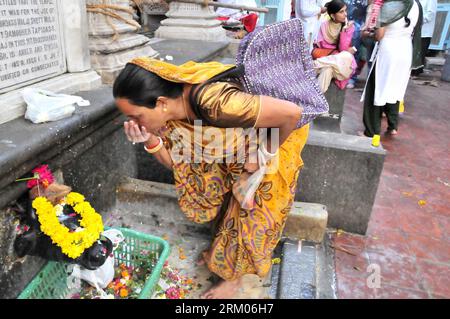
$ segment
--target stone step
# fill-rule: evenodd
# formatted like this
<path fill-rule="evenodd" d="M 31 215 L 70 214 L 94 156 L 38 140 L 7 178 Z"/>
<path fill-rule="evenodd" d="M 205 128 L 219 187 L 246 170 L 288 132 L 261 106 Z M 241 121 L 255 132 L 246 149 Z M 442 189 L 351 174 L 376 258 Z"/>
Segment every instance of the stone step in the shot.
<path fill-rule="evenodd" d="M 433 69 L 431 70 L 438 69 L 442 69 L 445 63 L 445 57 L 426 57 L 425 60 L 425 65 L 427 69 Z"/>
<path fill-rule="evenodd" d="M 304 240 L 318 243 L 322 242 L 326 231 L 328 216 L 326 206 L 320 204 L 299 202 L 294 202 L 294 203 L 288 217 L 283 235 L 292 239 Z"/>
<path fill-rule="evenodd" d="M 295 202 L 286 224 L 295 226 L 288 229 L 273 254 L 273 258 L 279 258 L 281 262 L 272 265 L 271 273 L 259 284 L 250 275 L 246 278 L 249 282 L 242 296 L 244 298 L 265 298 L 267 292 L 267 298 L 298 298 L 303 299 L 326 298 L 335 298 L 333 281 L 334 269 L 332 253 L 327 247 L 327 233 L 324 237 L 326 241 L 318 240 L 318 236 L 324 231 L 323 225 L 326 225 L 326 209 L 323 205 Z M 208 285 L 208 273 L 194 265 L 195 260 L 202 250 L 207 248 L 213 234 L 211 224 L 201 225 L 192 223 L 185 218 L 178 205 L 175 186 L 168 184 L 140 180 L 126 177 L 122 180 L 117 189 L 117 202 L 111 217 L 107 224 L 113 226 L 123 226 L 168 238 L 172 251 L 169 260 L 171 264 L 177 264 L 187 272 L 200 277 L 203 284 Z M 179 261 L 178 250 L 180 246 L 185 247 L 187 259 Z M 308 237 L 309 241 L 302 241 L 302 250 L 298 252 L 298 237 Z M 314 238 L 318 243 L 310 241 Z M 310 230 L 306 229 L 309 224 Z"/>
<path fill-rule="evenodd" d="M 283 243 L 282 254 L 282 261 L 279 276 L 279 285 L 277 293 L 277 297 L 280 299 L 315 299 L 316 295 L 316 252 L 315 245 L 308 242 L 287 240 Z"/>
<path fill-rule="evenodd" d="M 207 225 L 198 225 L 194 224 L 185 218 L 184 214 L 180 210 L 174 185 L 149 181 L 140 180 L 126 177 L 119 185 L 117 191 L 117 199 L 121 207 L 129 214 L 137 217 L 142 216 L 146 218 L 152 218 L 160 223 L 165 223 L 187 226 L 191 229 L 197 229 L 200 231 L 208 227 Z M 294 202 L 286 223 L 283 235 L 293 239 L 300 239 L 318 243 L 323 239 L 326 229 L 328 217 L 327 211 L 325 206 L 321 204 Z"/>
<path fill-rule="evenodd" d="M 211 224 L 197 224 L 189 221 L 181 211 L 178 204 L 177 197 L 174 185 L 140 180 L 126 177 L 122 180 L 117 189 L 117 195 L 116 210 L 120 216 L 125 218 L 129 223 L 141 223 L 159 229 L 170 229 L 183 235 L 191 234 L 196 236 L 205 237 L 211 235 Z"/>

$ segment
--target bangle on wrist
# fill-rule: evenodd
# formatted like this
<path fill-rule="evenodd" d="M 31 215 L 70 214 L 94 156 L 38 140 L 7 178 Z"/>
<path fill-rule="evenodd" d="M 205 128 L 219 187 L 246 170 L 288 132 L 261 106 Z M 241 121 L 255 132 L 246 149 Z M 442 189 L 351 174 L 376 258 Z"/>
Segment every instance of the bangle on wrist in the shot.
<path fill-rule="evenodd" d="M 153 154 L 159 151 L 163 146 L 164 145 L 162 140 L 161 137 L 158 137 L 159 142 L 158 143 L 157 145 L 147 148 L 144 143 L 144 148 L 148 153 Z"/>
<path fill-rule="evenodd" d="M 151 149 L 159 145 L 160 144 L 160 140 L 159 139 L 161 138 L 157 137 L 156 137 L 158 140 L 156 144 L 152 144 L 146 148 Z M 143 144 L 146 145 L 146 143 Z"/>

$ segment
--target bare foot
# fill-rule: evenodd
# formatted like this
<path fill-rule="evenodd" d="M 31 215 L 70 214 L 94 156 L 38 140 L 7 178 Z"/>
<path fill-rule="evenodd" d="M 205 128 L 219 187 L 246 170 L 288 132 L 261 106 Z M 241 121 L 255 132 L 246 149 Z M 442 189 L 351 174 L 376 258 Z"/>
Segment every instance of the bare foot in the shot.
<path fill-rule="evenodd" d="M 398 133 L 398 131 L 394 129 L 390 130 L 388 130 L 386 131 L 386 135 L 397 135 Z"/>
<path fill-rule="evenodd" d="M 229 281 L 223 280 L 209 289 L 209 290 L 202 294 L 201 297 L 203 299 L 230 299 L 235 296 L 236 296 L 241 285 L 241 278 L 240 278 L 233 281 Z"/>
<path fill-rule="evenodd" d="M 208 252 L 208 250 L 204 250 L 200 255 L 196 263 L 197 266 L 202 266 L 206 264 L 206 255 Z"/>

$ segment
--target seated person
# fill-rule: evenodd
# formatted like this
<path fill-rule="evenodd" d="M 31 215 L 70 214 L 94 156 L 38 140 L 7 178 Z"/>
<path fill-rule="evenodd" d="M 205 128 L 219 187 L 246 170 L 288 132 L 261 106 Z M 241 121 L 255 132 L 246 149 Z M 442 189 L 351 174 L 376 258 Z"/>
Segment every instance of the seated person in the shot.
<path fill-rule="evenodd" d="M 314 67 L 319 75 L 318 80 L 322 92 L 326 92 L 333 78 L 337 86 L 341 89 L 345 88 L 350 78 L 356 70 L 357 65 L 354 56 L 356 50 L 351 44 L 354 31 L 354 26 L 353 22 L 348 22 L 347 18 L 346 5 L 342 0 L 332 0 L 325 5 L 330 19 L 322 22 L 319 32 L 318 37 L 313 49 L 312 54 L 314 61 Z"/>
<path fill-rule="evenodd" d="M 219 15 L 218 19 L 222 21 L 225 26 L 228 25 L 233 26 L 237 24 L 242 24 L 246 32 L 251 32 L 255 29 L 257 22 L 259 16 L 255 13 L 247 13 L 241 10 L 234 9 L 221 7 L 218 7 L 215 13 Z M 219 0 L 216 2 L 227 4 L 233 4 L 251 7 L 257 7 L 256 0 Z"/>

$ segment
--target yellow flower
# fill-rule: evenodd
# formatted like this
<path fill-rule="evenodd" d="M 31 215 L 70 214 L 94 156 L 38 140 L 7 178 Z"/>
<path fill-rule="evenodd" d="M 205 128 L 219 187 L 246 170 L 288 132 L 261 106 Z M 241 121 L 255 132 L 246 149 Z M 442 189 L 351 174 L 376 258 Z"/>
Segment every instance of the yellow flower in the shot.
<path fill-rule="evenodd" d="M 426 205 L 426 201 L 424 200 L 419 200 L 418 202 L 419 206 L 423 206 Z"/>
<path fill-rule="evenodd" d="M 121 290 L 120 288 L 120 297 L 124 298 L 128 296 L 128 292 L 126 288 L 122 288 Z"/>
<path fill-rule="evenodd" d="M 84 200 L 84 196 L 78 193 L 72 192 L 67 195 L 66 200 L 69 205 L 73 206 L 77 203 L 83 202 Z"/>
<path fill-rule="evenodd" d="M 102 217 L 93 209 L 89 203 L 84 201 L 84 196 L 77 193 L 69 193 L 66 198 L 67 204 L 73 206 L 75 211 L 81 216 L 80 225 L 84 227 L 81 231 L 75 232 L 69 232 L 69 229 L 60 223 L 57 216 L 58 211 L 45 197 L 38 197 L 32 202 L 32 207 L 36 209 L 36 213 L 43 233 L 50 237 L 53 243 L 60 247 L 62 252 L 73 259 L 78 257 L 98 239 L 103 231 L 103 226 Z"/>

